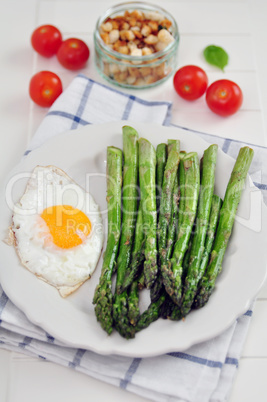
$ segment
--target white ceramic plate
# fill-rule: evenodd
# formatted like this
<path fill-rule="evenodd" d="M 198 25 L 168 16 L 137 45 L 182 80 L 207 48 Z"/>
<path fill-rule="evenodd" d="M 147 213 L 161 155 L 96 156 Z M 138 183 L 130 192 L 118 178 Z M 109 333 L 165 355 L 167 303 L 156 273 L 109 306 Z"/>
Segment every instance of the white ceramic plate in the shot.
<path fill-rule="evenodd" d="M 184 350 L 194 344 L 211 338 L 219 334 L 233 323 L 236 318 L 247 310 L 264 281 L 266 275 L 267 235 L 266 219 L 267 213 L 259 192 L 248 178 L 243 194 L 233 232 L 225 257 L 222 272 L 217 281 L 216 289 L 205 307 L 189 314 L 185 321 L 174 322 L 160 319 L 138 334 L 131 340 L 126 340 L 114 331 L 110 337 L 103 331 L 96 320 L 92 303 L 93 294 L 101 271 L 102 257 L 91 280 L 87 281 L 77 292 L 65 299 L 61 298 L 56 289 L 38 279 L 21 265 L 13 247 L 0 242 L 1 263 L 0 270 L 0 281 L 9 298 L 23 311 L 32 322 L 40 326 L 53 336 L 69 345 L 94 351 L 103 354 L 117 354 L 135 357 L 144 357 L 153 356 L 168 352 Z M 106 206 L 105 160 L 107 144 L 122 147 L 121 129 L 125 122 L 117 122 L 100 125 L 86 126 L 81 129 L 57 136 L 38 149 L 30 153 L 11 173 L 5 182 L 7 183 L 18 174 L 32 171 L 36 165 L 56 165 L 62 169 L 81 185 L 88 188 L 103 212 L 103 220 L 107 223 Z M 154 125 L 126 122 L 138 130 L 139 135 L 148 138 L 155 146 L 172 138 L 180 138 L 181 148 L 187 151 L 197 151 L 201 157 L 208 144 L 197 136 L 182 130 Z M 215 193 L 223 197 L 235 161 L 219 150 L 217 163 Z M 5 238 L 8 226 L 10 225 L 12 212 L 8 206 L 5 197 L 6 183 L 1 191 L 0 220 L 1 239 Z M 17 202 L 24 191 L 26 179 L 14 180 L 12 187 L 12 199 Z"/>

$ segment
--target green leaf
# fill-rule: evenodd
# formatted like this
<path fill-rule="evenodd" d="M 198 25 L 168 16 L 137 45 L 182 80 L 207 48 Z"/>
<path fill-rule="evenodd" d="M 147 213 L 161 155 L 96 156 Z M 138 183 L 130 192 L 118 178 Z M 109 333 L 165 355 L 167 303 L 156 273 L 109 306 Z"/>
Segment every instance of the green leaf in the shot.
<path fill-rule="evenodd" d="M 210 45 L 205 48 L 203 52 L 205 58 L 208 63 L 212 65 L 216 66 L 223 70 L 224 70 L 224 68 L 228 63 L 228 59 L 229 59 L 228 55 L 224 49 L 220 47 L 214 45 Z"/>

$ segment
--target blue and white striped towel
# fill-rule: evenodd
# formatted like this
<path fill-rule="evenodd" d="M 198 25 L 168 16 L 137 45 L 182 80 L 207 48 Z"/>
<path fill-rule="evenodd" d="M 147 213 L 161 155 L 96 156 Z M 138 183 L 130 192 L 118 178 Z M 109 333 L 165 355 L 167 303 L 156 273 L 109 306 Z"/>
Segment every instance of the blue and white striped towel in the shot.
<path fill-rule="evenodd" d="M 89 351 L 67 347 L 40 328 L 32 324 L 20 310 L 15 307 L 0 287 L 0 347 L 38 357 L 66 366 L 155 401 L 219 402 L 227 399 L 236 370 L 252 312 L 250 309 L 235 322 L 232 326 L 219 336 L 209 341 L 194 346 L 184 352 L 169 353 L 158 357 L 141 359 L 116 356 L 102 356 Z M 148 102 L 97 83 L 79 74 L 53 105 L 38 130 L 31 143 L 28 152 L 56 134 L 88 124 L 126 119 L 144 122 L 152 121 L 161 124 L 170 125 L 171 113 L 171 102 Z M 261 165 L 267 160 L 267 149 L 253 146 L 256 153 L 251 169 L 251 173 L 256 185 L 263 190 L 265 201 L 267 192 L 267 176 L 259 177 L 257 172 L 267 172 Z M 242 144 L 231 140 L 216 137 L 216 141 L 224 151 L 235 157 Z M 209 142 L 214 142 L 214 137 L 203 133 L 197 133 Z"/>

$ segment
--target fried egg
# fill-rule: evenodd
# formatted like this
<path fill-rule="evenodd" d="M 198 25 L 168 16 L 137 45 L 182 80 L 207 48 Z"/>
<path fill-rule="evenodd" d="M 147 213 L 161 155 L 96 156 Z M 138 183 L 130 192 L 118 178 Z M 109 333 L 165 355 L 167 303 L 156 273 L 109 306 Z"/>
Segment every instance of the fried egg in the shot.
<path fill-rule="evenodd" d="M 25 267 L 39 278 L 57 288 L 61 296 L 65 297 L 73 292 L 92 275 L 97 265 L 103 245 L 103 226 L 99 207 L 91 195 L 74 182 L 65 172 L 54 166 L 36 166 L 29 180 L 24 193 L 19 202 L 15 205 L 13 215 L 11 228 L 15 246 L 21 262 Z"/>

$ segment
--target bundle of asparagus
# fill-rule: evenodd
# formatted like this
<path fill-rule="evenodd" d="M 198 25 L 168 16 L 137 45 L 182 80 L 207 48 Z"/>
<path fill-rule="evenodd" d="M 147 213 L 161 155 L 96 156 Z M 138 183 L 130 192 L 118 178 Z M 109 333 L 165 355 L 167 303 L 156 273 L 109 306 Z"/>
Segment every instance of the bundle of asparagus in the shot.
<path fill-rule="evenodd" d="M 232 172 L 223 201 L 214 193 L 215 174 L 218 145 L 211 145 L 205 151 L 200 162 L 197 153 L 180 151 L 180 140 L 169 140 L 167 144 L 158 144 L 156 151 L 150 142 L 143 138 L 138 139 L 138 134 L 133 127 L 123 126 L 123 151 L 114 147 L 108 147 L 107 159 L 108 238 L 99 283 L 95 291 L 94 300 L 96 317 L 105 331 L 110 335 L 114 327 L 125 339 L 133 338 L 137 332 L 145 328 L 160 317 L 175 320 L 183 318 L 193 309 L 203 307 L 208 301 L 222 267 L 223 259 L 232 230 L 243 187 L 253 156 L 253 150 L 248 147 L 241 148 Z M 145 287 L 150 290 L 151 303 L 141 315 L 139 309 L 139 292 Z M 112 277 L 116 274 L 115 295 L 112 294 Z"/>

